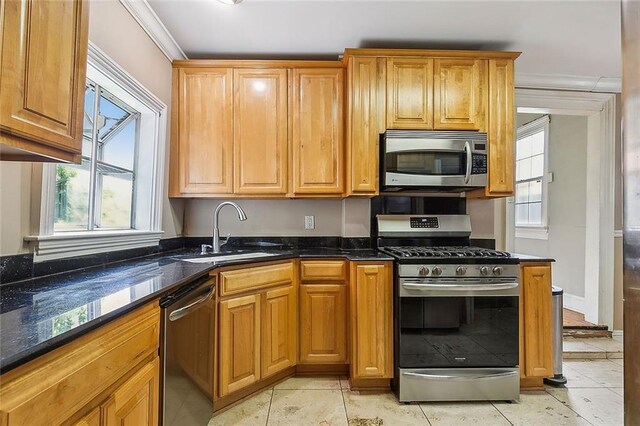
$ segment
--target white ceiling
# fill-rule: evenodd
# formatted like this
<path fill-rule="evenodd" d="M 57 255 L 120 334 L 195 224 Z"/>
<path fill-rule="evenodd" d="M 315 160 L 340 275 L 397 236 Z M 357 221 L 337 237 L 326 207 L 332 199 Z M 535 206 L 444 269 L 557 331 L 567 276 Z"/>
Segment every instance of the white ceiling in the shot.
<path fill-rule="evenodd" d="M 567 75 L 597 77 L 621 77 L 620 4 L 618 0 L 583 1 L 567 0 L 537 1 L 444 1 L 422 0 L 405 1 L 293 0 L 285 1 L 247 0 L 236 6 L 224 5 L 214 0 L 147 0 L 151 6 L 189 58 L 322 58 L 335 59 L 347 47 L 443 48 L 523 51 L 515 70 L 520 73 Z"/>

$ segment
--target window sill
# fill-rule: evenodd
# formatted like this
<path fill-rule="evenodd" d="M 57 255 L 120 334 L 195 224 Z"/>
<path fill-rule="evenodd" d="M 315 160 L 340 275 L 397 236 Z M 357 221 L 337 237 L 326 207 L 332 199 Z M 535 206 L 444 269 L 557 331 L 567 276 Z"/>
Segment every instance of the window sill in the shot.
<path fill-rule="evenodd" d="M 163 231 L 147 231 L 124 230 L 120 231 L 69 232 L 67 232 L 52 235 L 34 236 L 27 236 L 23 239 L 34 246 L 34 262 L 39 262 L 57 259 L 130 249 L 146 247 L 158 245 Z"/>
<path fill-rule="evenodd" d="M 529 239 L 548 240 L 548 227 L 516 227 L 515 234 L 515 238 Z"/>

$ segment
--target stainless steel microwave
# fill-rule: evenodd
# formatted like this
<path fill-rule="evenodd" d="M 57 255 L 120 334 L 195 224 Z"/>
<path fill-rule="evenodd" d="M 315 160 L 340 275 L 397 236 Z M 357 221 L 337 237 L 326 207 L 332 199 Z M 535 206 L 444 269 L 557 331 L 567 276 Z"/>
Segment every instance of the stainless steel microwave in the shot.
<path fill-rule="evenodd" d="M 486 186 L 487 176 L 487 133 L 464 131 L 431 131 L 409 130 L 387 130 L 383 136 L 381 147 L 381 190 L 386 192 L 431 190 L 448 191 L 462 191 Z"/>

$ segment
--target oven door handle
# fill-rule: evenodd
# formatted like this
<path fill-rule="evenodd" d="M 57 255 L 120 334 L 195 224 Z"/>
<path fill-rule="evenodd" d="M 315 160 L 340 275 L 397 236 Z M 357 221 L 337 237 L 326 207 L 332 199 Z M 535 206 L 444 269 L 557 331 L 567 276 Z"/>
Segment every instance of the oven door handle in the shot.
<path fill-rule="evenodd" d="M 465 141 L 464 149 L 466 156 L 466 172 L 464 181 L 466 185 L 467 184 L 468 184 L 471 176 L 472 168 L 472 162 L 473 160 L 471 146 L 469 142 L 470 141 Z"/>
<path fill-rule="evenodd" d="M 403 282 L 401 285 L 408 290 L 440 290 L 453 291 L 476 291 L 480 290 L 482 291 L 505 290 L 517 288 L 519 286 L 518 282 L 501 283 L 493 284 L 423 284 Z"/>
<path fill-rule="evenodd" d="M 169 314 L 169 321 L 175 321 L 187 315 L 198 308 L 202 304 L 212 299 L 215 293 L 215 284 L 209 287 L 208 292 L 204 296 L 181 308 L 174 311 Z"/>
<path fill-rule="evenodd" d="M 509 372 L 481 375 L 472 376 L 466 375 L 459 376 L 451 375 L 445 375 L 429 374 L 410 372 L 403 372 L 402 375 L 407 376 L 423 379 L 430 380 L 428 379 L 439 380 L 456 380 L 460 381 L 477 380 L 481 380 L 502 379 L 514 376 L 519 375 L 519 371 L 509 371 Z"/>

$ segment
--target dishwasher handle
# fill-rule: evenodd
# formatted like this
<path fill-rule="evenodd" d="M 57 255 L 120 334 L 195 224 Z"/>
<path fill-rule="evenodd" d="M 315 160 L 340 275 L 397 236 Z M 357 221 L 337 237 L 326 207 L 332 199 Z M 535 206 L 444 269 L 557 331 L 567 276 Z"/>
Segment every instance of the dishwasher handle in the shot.
<path fill-rule="evenodd" d="M 216 286 L 213 283 L 208 289 L 207 294 L 200 298 L 199 298 L 183 307 L 174 311 L 169 314 L 169 321 L 175 321 L 187 315 L 191 312 L 197 309 L 200 305 L 205 303 L 213 298 L 215 291 Z"/>

